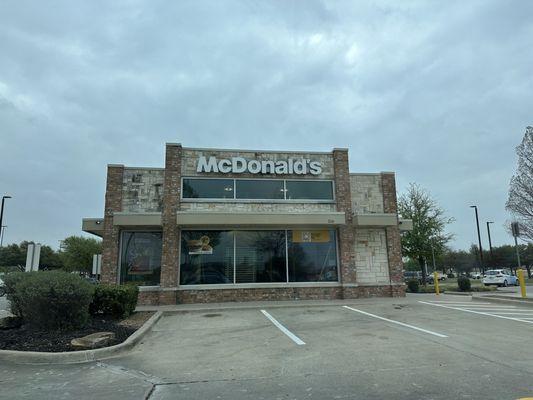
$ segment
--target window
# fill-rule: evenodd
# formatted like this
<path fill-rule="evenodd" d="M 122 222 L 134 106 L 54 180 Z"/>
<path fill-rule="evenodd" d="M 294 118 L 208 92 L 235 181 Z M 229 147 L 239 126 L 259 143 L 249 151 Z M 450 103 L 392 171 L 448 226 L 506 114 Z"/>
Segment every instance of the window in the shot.
<path fill-rule="evenodd" d="M 334 230 L 289 231 L 283 230 L 273 230 L 209 231 L 181 231 L 180 285 L 246 283 L 328 282 L 338 282 L 336 239 Z"/>
<path fill-rule="evenodd" d="M 315 180 L 251 179 L 210 179 L 184 178 L 183 183 L 182 198 L 187 199 L 237 199 L 241 200 L 245 199 L 256 200 L 310 200 L 333 201 L 333 181 Z"/>
<path fill-rule="evenodd" d="M 284 184 L 283 180 L 236 180 L 236 198 L 241 199 L 284 199 Z"/>
<path fill-rule="evenodd" d="M 289 231 L 288 238 L 288 250 L 289 282 L 296 282 L 338 281 L 335 232 L 332 230 L 319 230 L 315 231 Z"/>
<path fill-rule="evenodd" d="M 140 232 L 122 231 L 121 250 L 121 262 L 120 279 L 121 283 L 130 282 L 134 282 L 141 286 L 159 285 L 160 281 L 161 260 L 162 246 L 162 232 Z"/>
<path fill-rule="evenodd" d="M 331 181 L 318 181 L 314 180 L 304 181 L 296 181 L 286 180 L 286 199 L 302 199 L 325 200 L 333 200 L 333 190 Z"/>
<path fill-rule="evenodd" d="M 286 282 L 286 246 L 285 231 L 238 231 L 235 235 L 236 258 L 235 262 L 236 266 L 236 283 L 275 282 Z"/>
<path fill-rule="evenodd" d="M 230 231 L 182 231 L 181 236 L 181 253 L 180 276 L 180 284 L 184 285 L 193 284 L 218 284 L 233 283 L 234 279 L 233 275 L 234 267 L 234 234 Z"/>
<path fill-rule="evenodd" d="M 230 199 L 234 198 L 233 188 L 234 188 L 234 179 L 193 179 L 187 178 L 183 180 L 183 198 L 196 198 L 219 199 Z"/>

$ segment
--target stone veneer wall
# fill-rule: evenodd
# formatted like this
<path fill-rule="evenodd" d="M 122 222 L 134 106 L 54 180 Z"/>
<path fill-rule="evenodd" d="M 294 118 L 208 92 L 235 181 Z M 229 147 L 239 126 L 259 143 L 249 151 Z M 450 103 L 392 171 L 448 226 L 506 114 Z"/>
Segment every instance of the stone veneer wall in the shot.
<path fill-rule="evenodd" d="M 105 197 L 104 226 L 102 249 L 101 281 L 105 283 L 117 284 L 118 272 L 119 245 L 120 241 L 120 231 L 119 227 L 113 225 L 113 213 L 122 211 L 122 187 L 124 170 L 124 166 L 120 165 L 108 165 L 107 174 L 106 192 Z"/>
<path fill-rule="evenodd" d="M 357 283 L 367 285 L 385 285 L 390 283 L 389 276 L 389 270 L 386 234 L 385 229 L 357 229 L 355 236 L 355 250 L 357 273 Z"/>
<path fill-rule="evenodd" d="M 401 239 L 399 227 L 400 226 L 397 225 L 386 228 L 386 233 L 388 253 L 389 268 L 389 272 L 391 283 L 397 285 L 401 286 L 405 294 L 405 287 L 403 277 L 403 265 L 401 249 Z M 384 209 L 384 213 L 390 213 L 397 214 L 397 199 L 394 173 L 390 172 L 383 172 L 381 175 Z"/>
<path fill-rule="evenodd" d="M 357 214 L 380 213 L 384 213 L 383 202 L 382 183 L 380 174 L 350 174 L 350 180 L 352 203 L 352 209 Z"/>
<path fill-rule="evenodd" d="M 127 212 L 161 212 L 162 208 L 163 200 L 164 169 L 136 168 L 125 168 L 123 178 L 122 193 L 122 211 Z"/>

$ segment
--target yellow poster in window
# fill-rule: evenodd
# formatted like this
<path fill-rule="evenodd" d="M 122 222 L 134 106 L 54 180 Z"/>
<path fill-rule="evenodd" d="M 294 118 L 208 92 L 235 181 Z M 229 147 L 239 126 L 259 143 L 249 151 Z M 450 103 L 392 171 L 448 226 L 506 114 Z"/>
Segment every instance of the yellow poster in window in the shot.
<path fill-rule="evenodd" d="M 325 243 L 330 241 L 329 234 L 329 230 L 314 230 L 310 231 L 292 231 L 292 241 L 295 243 Z"/>

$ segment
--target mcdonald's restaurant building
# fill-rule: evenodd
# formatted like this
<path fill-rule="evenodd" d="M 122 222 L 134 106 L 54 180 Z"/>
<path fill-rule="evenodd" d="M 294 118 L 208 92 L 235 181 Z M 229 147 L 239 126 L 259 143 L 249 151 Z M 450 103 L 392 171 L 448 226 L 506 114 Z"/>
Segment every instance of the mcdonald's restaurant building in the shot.
<path fill-rule="evenodd" d="M 231 301 L 308 299 L 340 299 L 379 296 L 401 296 L 405 295 L 400 238 L 401 231 L 410 229 L 412 222 L 398 217 L 394 173 L 349 173 L 348 149 L 335 149 L 330 152 L 287 152 L 187 148 L 170 142 L 166 147 L 164 168 L 138 167 L 108 165 L 104 217 L 83 219 L 83 230 L 103 238 L 101 281 L 108 283 L 136 283 L 140 286 L 139 304 L 165 304 Z"/>

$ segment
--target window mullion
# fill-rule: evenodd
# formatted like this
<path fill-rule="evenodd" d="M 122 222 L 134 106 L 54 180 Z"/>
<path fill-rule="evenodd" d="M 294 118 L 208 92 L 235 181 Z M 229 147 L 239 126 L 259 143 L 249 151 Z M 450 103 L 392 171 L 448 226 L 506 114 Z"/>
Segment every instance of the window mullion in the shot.
<path fill-rule="evenodd" d="M 285 243 L 286 261 L 286 282 L 289 283 L 289 270 L 288 251 L 288 230 L 285 230 Z"/>

